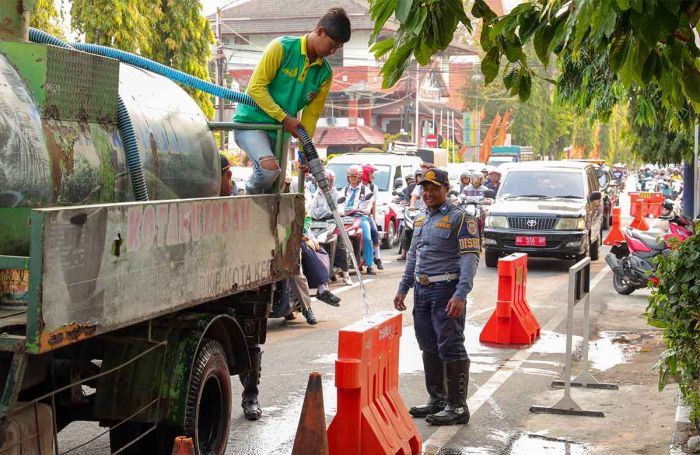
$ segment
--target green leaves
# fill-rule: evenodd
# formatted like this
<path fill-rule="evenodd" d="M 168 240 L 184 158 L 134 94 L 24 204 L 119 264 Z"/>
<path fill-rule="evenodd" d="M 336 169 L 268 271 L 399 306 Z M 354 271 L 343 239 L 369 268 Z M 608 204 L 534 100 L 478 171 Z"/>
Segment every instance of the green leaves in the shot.
<path fill-rule="evenodd" d="M 525 100 L 531 95 L 532 77 L 536 74 L 522 49 L 531 44 L 538 60 L 549 70 L 551 61 L 555 60 L 559 69 L 558 86 L 563 87 L 558 98 L 572 104 L 579 111 L 592 110 L 597 118 L 606 119 L 617 103 L 625 103 L 636 91 L 648 88 L 656 89 L 668 127 L 681 128 L 697 119 L 696 109 L 700 106 L 700 50 L 695 42 L 695 32 L 700 16 L 695 0 L 612 0 L 603 2 L 592 0 L 525 0 L 503 17 L 497 17 L 484 0 L 474 0 L 470 13 L 482 22 L 479 41 L 484 53 L 481 66 L 486 84 L 492 83 L 503 69 L 503 81 L 510 93 Z M 373 17 L 383 19 L 393 12 L 401 24 L 390 53 L 409 58 L 414 55 L 421 64 L 427 63 L 434 54 L 447 46 L 459 22 L 466 20 L 462 0 L 372 0 Z M 395 75 L 386 84 L 399 79 L 395 69 L 405 65 L 401 59 L 394 59 L 384 73 Z M 656 116 L 640 109 L 635 118 L 639 121 L 655 121 Z M 400 46 L 415 37 L 417 41 L 411 53 Z M 575 67 L 579 76 L 563 69 Z"/>
<path fill-rule="evenodd" d="M 485 85 L 489 84 L 495 79 L 498 74 L 499 68 L 499 55 L 498 50 L 494 47 L 488 52 L 481 62 L 481 70 L 485 77 Z"/>
<path fill-rule="evenodd" d="M 427 65 L 436 53 L 447 48 L 452 41 L 457 27 L 461 21 L 471 33 L 471 24 L 464 10 L 463 0 L 374 0 L 370 4 L 370 15 L 375 24 L 370 39 L 371 49 L 376 58 L 389 55 L 381 70 L 383 77 L 383 87 L 390 87 L 398 81 L 410 62 L 413 55 L 420 65 Z M 391 40 L 379 40 L 380 32 L 393 14 L 399 25 Z"/>
<path fill-rule="evenodd" d="M 411 9 L 413 5 L 413 0 L 399 0 L 398 4 L 395 10 L 395 17 L 399 22 L 404 23 L 408 20 Z"/>
<path fill-rule="evenodd" d="M 662 390 L 671 376 L 678 381 L 683 398 L 692 408 L 691 416 L 697 421 L 700 416 L 700 400 L 697 379 L 700 375 L 700 364 L 697 359 L 700 348 L 700 332 L 698 328 L 700 321 L 700 259 L 700 235 L 696 234 L 685 241 L 678 244 L 678 249 L 667 258 L 659 257 L 656 273 L 660 281 L 659 287 L 653 290 L 646 313 L 649 324 L 663 329 L 664 340 L 670 348 L 659 357 L 659 386 Z"/>
<path fill-rule="evenodd" d="M 375 25 L 374 26 L 373 32 L 370 37 L 370 42 L 372 42 L 379 34 L 381 30 L 396 9 L 399 4 L 399 0 L 376 0 L 371 3 L 370 10 L 370 16 Z"/>

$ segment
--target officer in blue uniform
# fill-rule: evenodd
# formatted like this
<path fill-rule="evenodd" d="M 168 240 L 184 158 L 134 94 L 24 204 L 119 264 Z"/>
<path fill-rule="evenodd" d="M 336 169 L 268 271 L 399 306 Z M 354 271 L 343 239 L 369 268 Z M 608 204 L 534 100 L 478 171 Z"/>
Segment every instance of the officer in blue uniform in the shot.
<path fill-rule="evenodd" d="M 423 200 L 427 207 L 415 221 L 413 238 L 408 255 L 406 266 L 394 303 L 396 310 L 405 311 L 405 298 L 409 288 L 415 285 L 413 314 L 416 337 L 423 356 L 426 385 L 430 398 L 426 405 L 412 407 L 409 411 L 414 417 L 425 417 L 427 422 L 433 425 L 467 424 L 470 416 L 466 401 L 470 362 L 464 344 L 466 298 L 472 287 L 479 260 L 480 244 L 477 220 L 446 199 L 450 184 L 447 172 L 437 169 L 430 169 L 419 184 L 423 186 Z"/>

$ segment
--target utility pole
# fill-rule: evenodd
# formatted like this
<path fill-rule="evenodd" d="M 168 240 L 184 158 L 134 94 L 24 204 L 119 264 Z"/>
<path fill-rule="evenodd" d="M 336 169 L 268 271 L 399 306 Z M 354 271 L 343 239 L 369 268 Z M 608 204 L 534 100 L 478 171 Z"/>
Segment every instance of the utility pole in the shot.
<path fill-rule="evenodd" d="M 416 148 L 420 147 L 420 118 L 419 114 L 420 108 L 420 91 L 419 68 L 419 64 L 416 60 L 416 88 L 415 111 L 415 138 Z"/>
<path fill-rule="evenodd" d="M 224 73 L 226 70 L 226 58 L 224 52 L 221 34 L 221 8 L 217 8 L 216 17 L 216 47 L 215 64 L 217 85 L 222 86 L 224 85 Z M 218 96 L 217 103 L 217 111 L 216 118 L 218 122 L 224 122 L 224 99 Z M 228 133 L 220 130 L 220 150 L 225 150 L 225 138 Z"/>

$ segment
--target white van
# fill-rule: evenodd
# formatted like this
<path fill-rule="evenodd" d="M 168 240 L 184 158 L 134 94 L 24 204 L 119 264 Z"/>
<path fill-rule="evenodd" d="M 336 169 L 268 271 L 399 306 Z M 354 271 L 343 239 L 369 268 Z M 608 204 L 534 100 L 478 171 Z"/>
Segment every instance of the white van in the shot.
<path fill-rule="evenodd" d="M 405 184 L 405 177 L 414 175 L 415 171 L 419 169 L 422 161 L 418 156 L 402 153 L 388 152 L 376 153 L 366 152 L 364 153 L 350 153 L 333 156 L 325 167 L 334 171 L 336 175 L 336 188 L 339 190 L 347 186 L 346 172 L 348 167 L 352 165 L 359 165 L 370 164 L 376 167 L 374 182 L 378 190 L 377 198 L 376 223 L 384 248 L 392 248 L 398 239 L 398 216 L 399 210 L 392 202 L 392 192 L 396 189 L 393 184 L 398 177 L 403 180 L 402 188 Z"/>

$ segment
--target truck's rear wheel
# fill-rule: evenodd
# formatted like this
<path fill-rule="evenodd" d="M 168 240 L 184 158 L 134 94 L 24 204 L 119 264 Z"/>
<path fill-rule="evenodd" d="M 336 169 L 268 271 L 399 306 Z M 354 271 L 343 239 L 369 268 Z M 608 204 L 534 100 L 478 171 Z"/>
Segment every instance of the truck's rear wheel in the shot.
<path fill-rule="evenodd" d="M 497 251 L 492 251 L 487 249 L 486 251 L 485 249 L 485 261 L 486 267 L 492 268 L 498 266 L 499 254 Z"/>
<path fill-rule="evenodd" d="M 200 455 L 213 454 L 224 454 L 227 443 L 231 412 L 231 388 L 229 371 L 224 349 L 218 341 L 204 339 L 193 364 L 193 368 L 187 396 L 185 424 L 184 432 L 188 435 L 192 436 Z"/>

